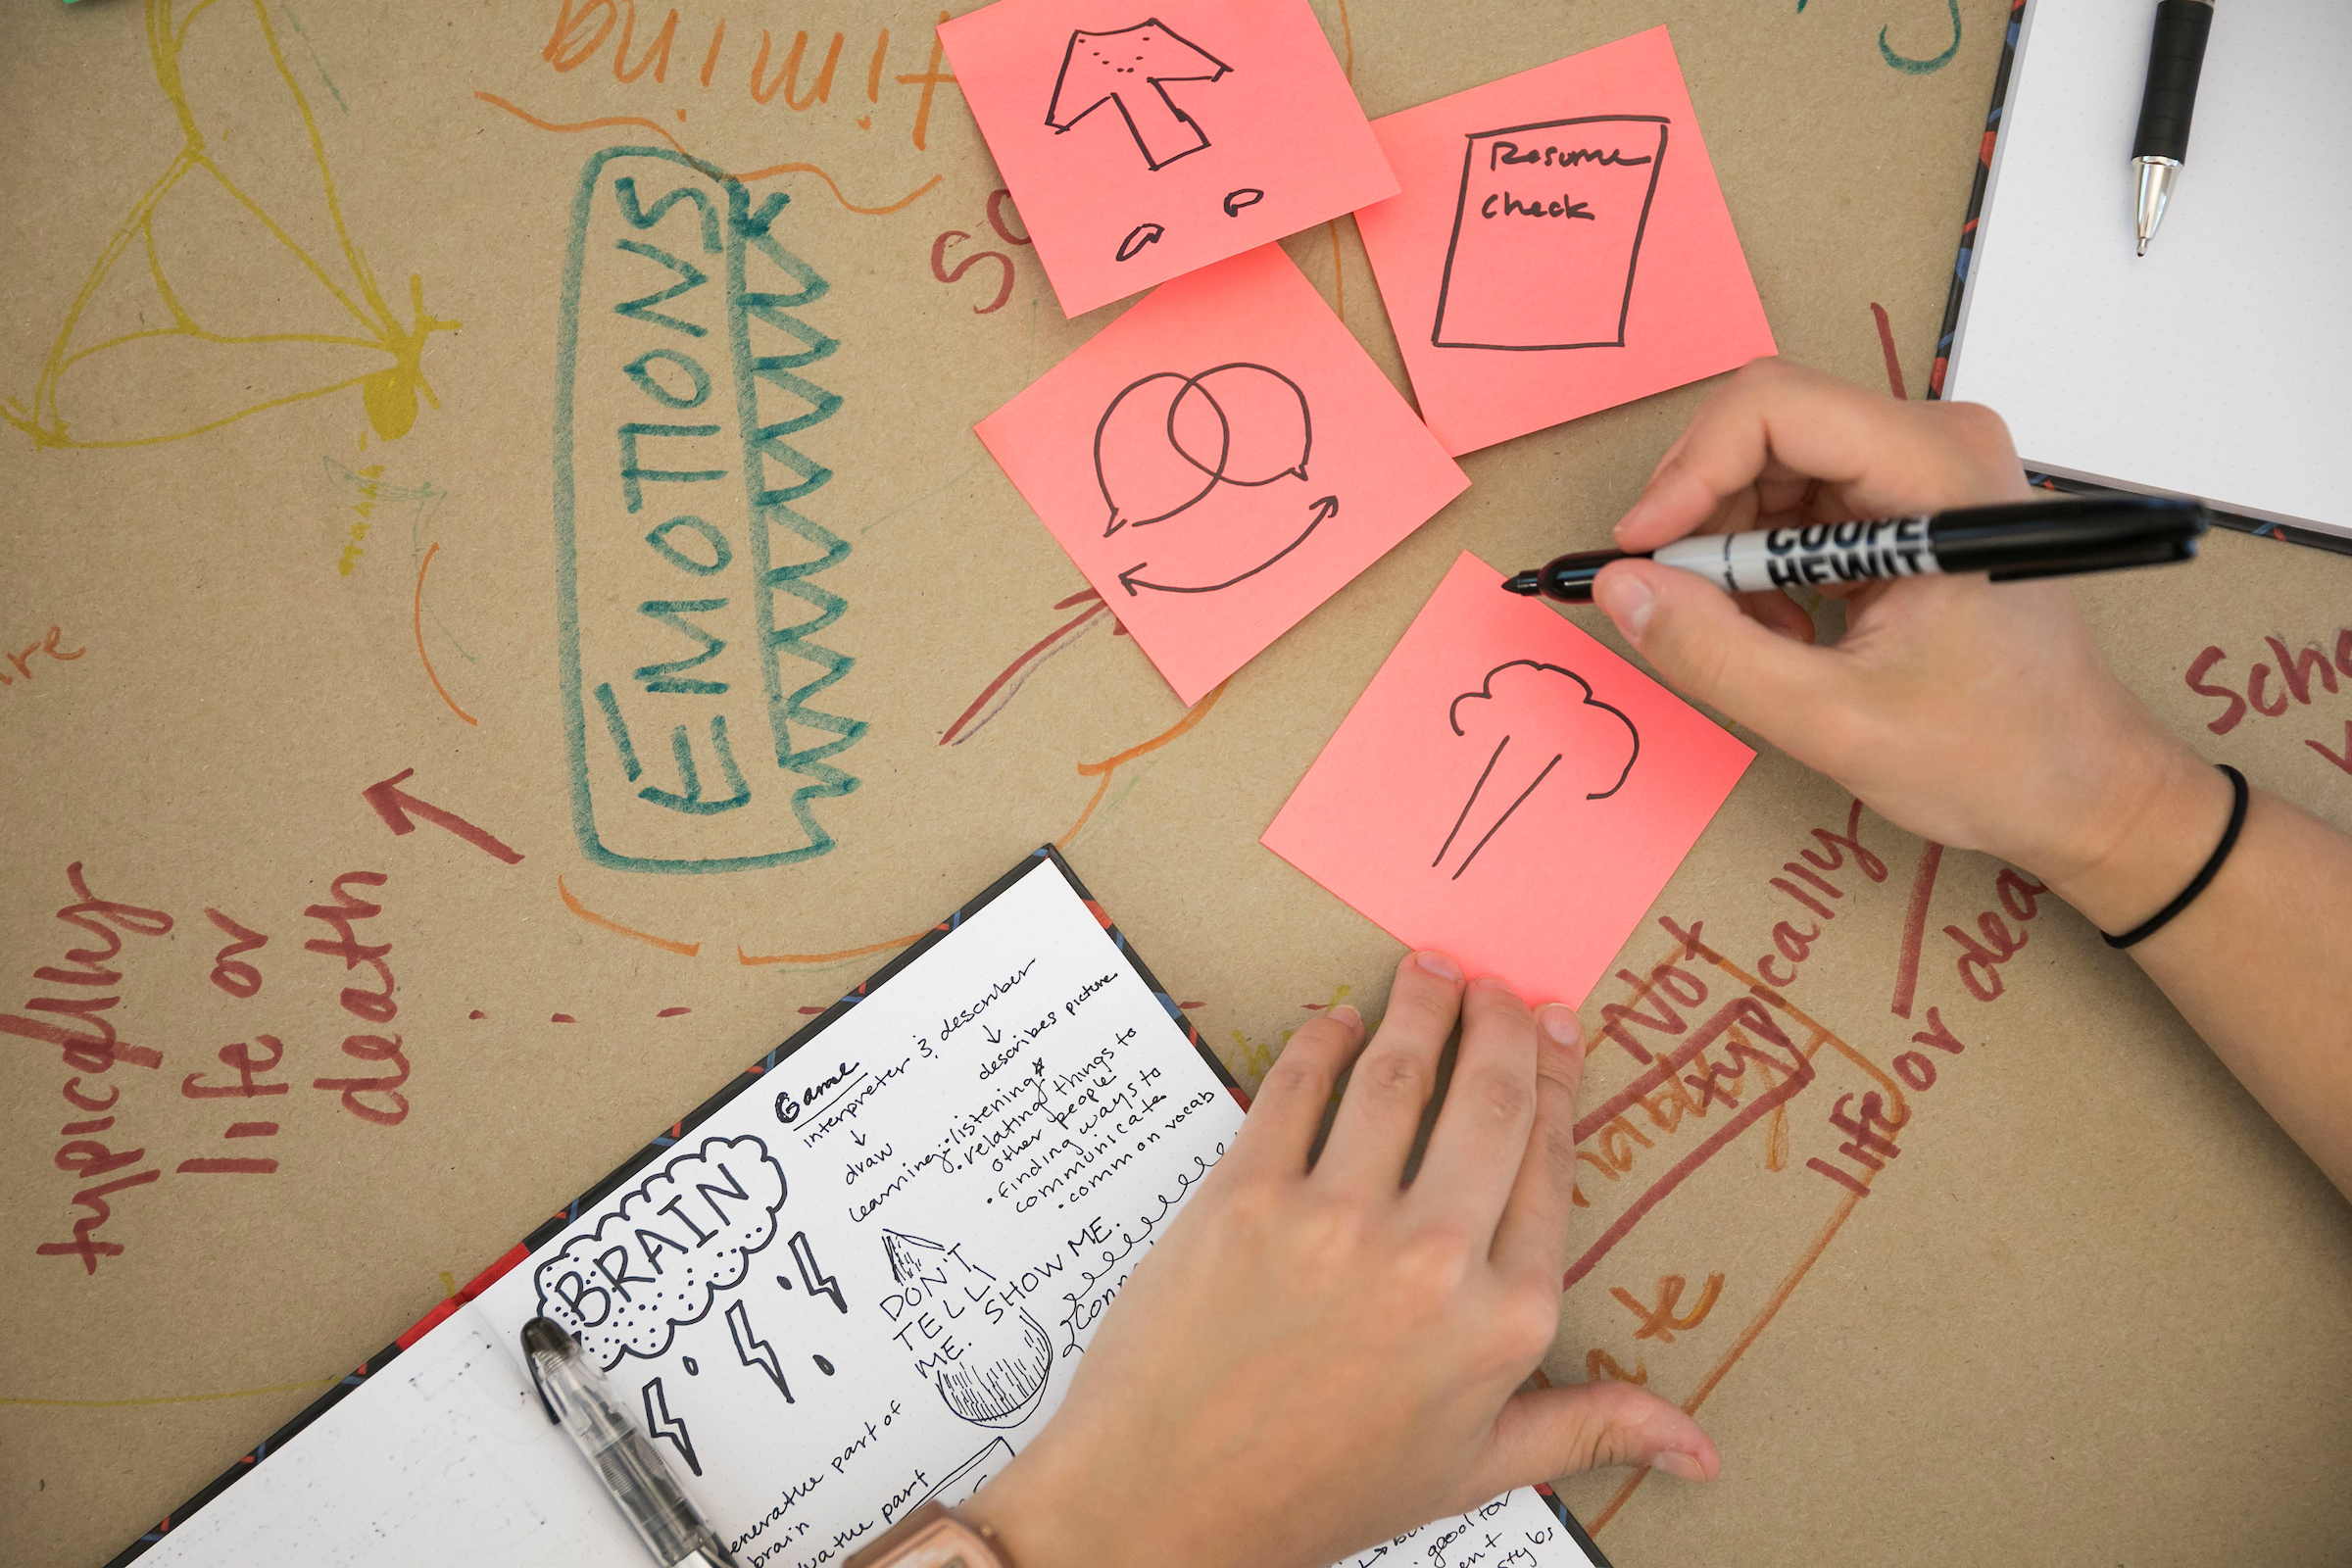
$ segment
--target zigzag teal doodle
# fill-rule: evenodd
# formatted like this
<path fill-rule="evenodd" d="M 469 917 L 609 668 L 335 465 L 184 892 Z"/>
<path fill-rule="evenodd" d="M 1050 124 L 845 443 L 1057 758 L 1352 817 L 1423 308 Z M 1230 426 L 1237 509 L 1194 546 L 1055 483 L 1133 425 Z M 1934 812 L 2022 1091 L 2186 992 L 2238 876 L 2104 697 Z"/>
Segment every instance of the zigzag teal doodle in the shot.
<path fill-rule="evenodd" d="M 866 734 L 867 723 L 812 705 L 853 670 L 854 659 L 815 640 L 850 608 L 813 578 L 848 558 L 851 544 L 800 508 L 834 477 L 830 468 L 790 440 L 833 417 L 844 399 L 798 372 L 837 352 L 839 341 L 797 314 L 826 297 L 829 282 L 773 232 L 790 198 L 774 191 L 757 201 L 742 182 L 665 148 L 612 148 L 589 160 L 575 200 L 563 308 L 556 418 L 559 635 L 576 832 L 590 860 L 614 868 L 676 874 L 795 864 L 837 847 L 816 806 L 857 791 L 861 780 L 833 760 Z M 639 194 L 672 178 L 659 164 L 680 169 L 684 180 L 647 200 Z M 738 467 L 743 506 L 717 500 Z M 763 718 L 772 744 L 744 743 Z M 732 410 L 717 384 L 732 375 Z M 584 639 L 583 609 L 596 618 Z"/>

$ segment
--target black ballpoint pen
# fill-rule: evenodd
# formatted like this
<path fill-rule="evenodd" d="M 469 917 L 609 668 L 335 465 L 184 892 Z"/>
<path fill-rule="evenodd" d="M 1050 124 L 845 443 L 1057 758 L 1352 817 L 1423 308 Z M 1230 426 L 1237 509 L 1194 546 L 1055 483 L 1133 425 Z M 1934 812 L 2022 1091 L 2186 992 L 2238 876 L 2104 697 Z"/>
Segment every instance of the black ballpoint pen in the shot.
<path fill-rule="evenodd" d="M 2143 95 L 2132 151 L 2135 185 L 2135 224 L 2138 255 L 2144 256 L 2161 220 L 2185 156 L 2199 76 L 2213 13 L 2212 0 L 2161 0 L 2157 7 Z"/>

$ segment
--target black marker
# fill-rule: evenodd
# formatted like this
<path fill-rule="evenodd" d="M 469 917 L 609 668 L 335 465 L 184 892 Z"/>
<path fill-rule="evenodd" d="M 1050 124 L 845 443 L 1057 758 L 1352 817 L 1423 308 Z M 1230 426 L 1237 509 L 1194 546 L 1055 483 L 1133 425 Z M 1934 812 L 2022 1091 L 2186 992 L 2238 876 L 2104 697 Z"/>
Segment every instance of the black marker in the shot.
<path fill-rule="evenodd" d="M 2212 518 L 2203 506 L 2193 501 L 2132 497 L 2098 497 L 1980 507 L 1894 518 L 1858 520 L 1680 539 L 1641 558 L 1698 573 L 1732 593 L 1866 581 L 1912 575 L 1986 572 L 1994 582 L 2048 577 L 2193 560 Z M 1590 604 L 1593 579 L 1602 567 L 1630 554 L 1605 550 L 1561 556 L 1540 569 L 1523 571 L 1502 585 L 1511 593 Z"/>

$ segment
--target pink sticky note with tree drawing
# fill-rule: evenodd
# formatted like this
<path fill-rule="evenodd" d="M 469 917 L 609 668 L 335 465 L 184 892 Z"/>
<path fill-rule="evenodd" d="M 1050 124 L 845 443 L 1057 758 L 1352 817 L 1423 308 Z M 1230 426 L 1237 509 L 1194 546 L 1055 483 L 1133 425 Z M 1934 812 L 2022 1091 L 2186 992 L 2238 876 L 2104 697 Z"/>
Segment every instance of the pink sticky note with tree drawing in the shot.
<path fill-rule="evenodd" d="M 1188 706 L 1200 699 L 1466 488 L 1468 480 L 1278 245 L 1268 245 L 1164 284 L 976 427 L 979 437 L 1081 570 Z"/>
<path fill-rule="evenodd" d="M 939 26 L 938 34 L 1066 315 L 1074 316 L 1394 194 L 1398 189 L 1308 0 L 1132 0 L 1126 9 L 1101 0 L 1001 0 Z"/>
<path fill-rule="evenodd" d="M 1456 455 L 1735 368 L 1777 350 L 1701 137 L 1666 29 L 1661 27 L 1376 121 L 1373 126 L 1403 190 L 1359 212 L 1356 220 L 1425 418 L 1448 451 Z"/>
<path fill-rule="evenodd" d="M 1542 602 L 1505 595 L 1500 572 L 1463 553 L 1264 834 L 1261 842 L 1411 948 L 1446 951 L 1476 973 L 1499 976 L 1530 1001 L 1580 1004 L 1741 775 L 1753 751 Z"/>

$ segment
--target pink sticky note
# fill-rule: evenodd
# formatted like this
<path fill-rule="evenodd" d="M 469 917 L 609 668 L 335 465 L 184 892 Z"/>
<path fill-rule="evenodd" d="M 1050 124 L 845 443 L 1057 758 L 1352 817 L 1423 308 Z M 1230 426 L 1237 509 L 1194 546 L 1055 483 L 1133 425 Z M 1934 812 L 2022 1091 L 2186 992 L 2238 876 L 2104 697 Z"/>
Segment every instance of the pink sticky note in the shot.
<path fill-rule="evenodd" d="M 937 32 L 1066 315 L 1074 316 L 1394 194 L 1399 189 L 1307 0 L 1156 0 L 1150 15 L 1104 8 L 1098 0 L 1000 0 L 940 26 Z"/>
<path fill-rule="evenodd" d="M 1164 284 L 976 427 L 978 437 L 1185 703 L 1197 701 L 1466 488 L 1468 480 L 1278 245 L 1268 245 Z"/>
<path fill-rule="evenodd" d="M 1666 29 L 1661 27 L 1376 121 L 1373 126 L 1403 191 L 1357 213 L 1357 222 L 1425 418 L 1448 451 L 1456 455 L 1706 376 L 1775 352 L 1775 344 L 1713 172 Z"/>
<path fill-rule="evenodd" d="M 1531 1002 L 1582 1003 L 1753 758 L 1751 750 L 1543 603 L 1505 595 L 1495 569 L 1463 553 L 1263 836 L 1263 843 L 1405 944 L 1447 952 L 1477 974 L 1498 975 Z"/>

